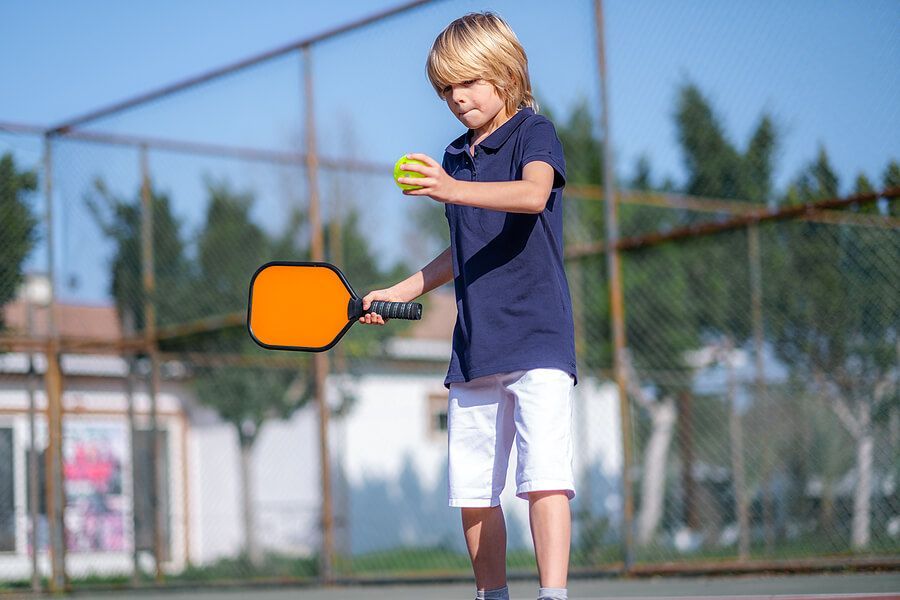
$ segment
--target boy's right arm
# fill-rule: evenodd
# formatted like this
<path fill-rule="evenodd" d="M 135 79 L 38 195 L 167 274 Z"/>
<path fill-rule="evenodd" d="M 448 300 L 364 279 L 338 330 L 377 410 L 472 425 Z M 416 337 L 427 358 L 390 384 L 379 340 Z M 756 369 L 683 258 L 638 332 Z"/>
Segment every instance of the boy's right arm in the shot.
<path fill-rule="evenodd" d="M 453 276 L 452 260 L 449 246 L 427 265 L 413 275 L 389 288 L 369 292 L 363 299 L 363 309 L 367 310 L 373 301 L 379 300 L 403 302 L 409 302 L 422 295 L 452 280 Z M 367 313 L 358 319 L 362 323 L 383 325 L 385 321 L 381 316 L 375 313 Z"/>

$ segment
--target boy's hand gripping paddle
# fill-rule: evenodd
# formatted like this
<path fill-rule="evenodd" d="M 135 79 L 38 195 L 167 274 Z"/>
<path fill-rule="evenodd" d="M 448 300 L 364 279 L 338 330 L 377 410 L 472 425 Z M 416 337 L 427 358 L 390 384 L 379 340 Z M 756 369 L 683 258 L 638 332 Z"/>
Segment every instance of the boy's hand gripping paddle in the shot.
<path fill-rule="evenodd" d="M 367 312 L 377 313 L 383 317 L 416 320 L 421 319 L 422 305 L 418 303 L 374 301 L 367 311 L 363 311 L 363 303 L 337 267 L 327 263 L 301 262 L 271 262 L 260 267 L 251 279 L 247 322 L 249 334 L 255 342 L 264 348 L 316 352 L 327 350 L 334 346 L 354 323 Z"/>

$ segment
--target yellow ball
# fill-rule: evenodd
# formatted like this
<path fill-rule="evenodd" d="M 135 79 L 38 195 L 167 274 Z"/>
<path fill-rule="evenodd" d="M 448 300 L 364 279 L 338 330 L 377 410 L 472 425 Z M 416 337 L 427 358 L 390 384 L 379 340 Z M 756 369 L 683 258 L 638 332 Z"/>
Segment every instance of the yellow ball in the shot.
<path fill-rule="evenodd" d="M 393 174 L 394 180 L 401 189 L 410 190 L 421 189 L 422 186 L 399 183 L 398 179 L 402 177 L 420 178 L 425 176 L 423 174 L 416 172 L 403 170 L 403 166 L 408 163 L 424 165 L 427 164 L 422 161 L 415 159 L 411 159 L 404 155 L 396 163 L 394 167 Z"/>

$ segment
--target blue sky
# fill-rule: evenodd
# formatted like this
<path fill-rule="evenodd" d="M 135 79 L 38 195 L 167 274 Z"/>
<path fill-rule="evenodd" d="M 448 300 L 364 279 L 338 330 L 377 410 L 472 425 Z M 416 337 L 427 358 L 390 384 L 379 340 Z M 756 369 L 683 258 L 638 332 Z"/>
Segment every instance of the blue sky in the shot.
<path fill-rule="evenodd" d="M 835 0 L 684 0 L 679 2 L 609 0 L 605 1 L 612 126 L 617 172 L 628 177 L 639 154 L 648 154 L 656 176 L 684 180 L 672 115 L 677 89 L 685 80 L 697 83 L 711 101 L 730 138 L 743 149 L 762 112 L 772 115 L 782 135 L 775 184 L 782 189 L 824 144 L 847 192 L 856 173 L 864 172 L 878 182 L 889 159 L 900 159 L 900 7 L 898 0 L 839 1 Z M 0 4 L 0 120 L 46 125 L 323 30 L 398 3 L 368 1 L 233 1 L 128 3 L 92 0 L 78 2 L 6 0 Z M 564 115 L 581 98 L 598 107 L 591 2 L 584 0 L 562 2 L 445 0 L 363 31 L 339 38 L 315 48 L 316 104 L 322 153 L 391 162 L 405 151 L 423 151 L 439 157 L 446 143 L 460 133 L 460 126 L 434 96 L 423 74 L 424 58 L 432 39 L 449 20 L 471 10 L 495 9 L 511 23 L 528 51 L 533 82 L 540 99 L 558 115 Z M 141 109 L 91 125 L 94 129 L 289 149 L 302 138 L 299 58 L 291 56 Z M 83 195 L 84 186 L 102 165 L 113 188 L 131 196 L 136 179 L 135 158 L 127 153 L 109 155 L 97 149 L 81 154 L 61 148 L 60 194 Z M 199 194 L 201 178 L 184 174 L 228 172 L 240 185 L 303 186 L 284 177 L 274 184 L 270 173 L 167 156 L 150 157 L 171 190 Z M 397 195 L 387 174 L 355 182 L 386 211 L 403 211 L 404 197 Z M 38 161 L 39 147 L 25 137 L 0 135 L 0 152 L 12 148 L 26 165 Z M 89 227 L 71 227 L 59 244 L 76 248 L 94 236 Z M 63 205 L 60 213 L 75 223 L 88 222 L 79 206 Z M 185 219 L 195 222 L 200 210 L 185 203 Z M 275 207 L 274 194 L 260 205 Z"/>
<path fill-rule="evenodd" d="M 785 130 L 783 179 L 813 155 L 818 142 L 826 145 L 845 179 L 861 169 L 874 175 L 888 158 L 900 155 L 900 1 L 888 0 L 851 3 L 834 0 L 773 1 L 688 0 L 676 3 L 606 0 L 612 114 L 621 171 L 629 169 L 636 154 L 647 151 L 661 171 L 678 175 L 670 115 L 675 85 L 688 76 L 709 94 L 734 140 L 744 143 L 761 111 L 769 110 Z M 0 63 L 5 88 L 0 97 L 0 119 L 47 124 L 246 56 L 396 4 L 358 0 L 326 1 L 182 2 L 127 3 L 92 0 L 77 2 L 8 0 L 0 4 Z M 424 30 L 428 41 L 444 23 L 437 16 L 481 8 L 496 8 L 512 22 L 530 53 L 537 90 L 555 101 L 557 113 L 566 110 L 579 92 L 594 100 L 593 82 L 579 87 L 562 83 L 593 75 L 590 2 L 552 3 L 572 9 L 546 11 L 544 2 L 445 2 L 390 22 L 382 31 L 405 34 Z M 427 87 L 420 67 L 426 47 L 410 43 L 410 61 L 416 85 Z M 574 43 L 558 42 L 564 27 L 572 28 L 581 55 L 573 56 Z M 346 52 L 331 50 L 343 60 L 353 61 L 354 36 L 347 36 Z M 545 12 L 560 17 L 548 24 Z M 541 26 L 549 30 L 548 39 L 542 39 Z M 458 126 L 447 117 L 451 131 Z"/>

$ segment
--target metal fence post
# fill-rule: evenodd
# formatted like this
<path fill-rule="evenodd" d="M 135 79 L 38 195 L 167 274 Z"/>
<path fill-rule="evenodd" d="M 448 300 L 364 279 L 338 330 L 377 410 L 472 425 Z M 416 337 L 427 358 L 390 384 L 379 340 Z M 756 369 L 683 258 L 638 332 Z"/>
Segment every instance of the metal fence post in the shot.
<path fill-rule="evenodd" d="M 755 373 L 755 401 L 759 403 L 764 401 L 767 394 L 763 351 L 764 350 L 763 302 L 760 245 L 759 236 L 759 224 L 753 223 L 748 226 L 748 249 L 750 269 L 751 299 L 751 309 L 754 345 Z M 762 451 L 763 456 L 762 465 L 763 499 L 762 503 L 763 525 L 766 553 L 770 554 L 774 553 L 774 536 L 772 507 L 773 503 L 769 480 L 773 459 L 773 450 L 771 444 L 764 444 Z"/>
<path fill-rule="evenodd" d="M 594 0 L 599 81 L 601 96 L 601 120 L 603 132 L 603 168 L 606 225 L 607 259 L 613 341 L 613 367 L 618 390 L 623 454 L 622 479 L 623 505 L 623 558 L 626 572 L 630 570 L 633 563 L 633 499 L 630 479 L 632 462 L 630 406 L 627 393 L 627 377 L 624 367 L 624 354 L 626 347 L 624 308 L 619 250 L 617 246 L 619 238 L 611 138 L 609 122 L 609 99 L 606 66 L 603 7 L 602 0 Z"/>
<path fill-rule="evenodd" d="M 154 245 L 153 205 L 146 145 L 140 147 L 141 195 L 142 276 L 144 296 L 144 335 L 146 351 L 150 362 L 149 382 L 151 451 L 152 456 L 149 480 L 153 531 L 153 551 L 155 566 L 155 577 L 158 583 L 163 580 L 162 562 L 165 556 L 165 542 L 163 528 L 165 521 L 165 515 L 162 509 L 165 505 L 161 501 L 164 469 L 159 466 L 162 454 L 162 443 L 158 428 L 159 361 L 156 346 L 156 331 Z"/>
<path fill-rule="evenodd" d="M 140 585 L 140 577 L 141 573 L 139 557 L 138 536 L 138 521 L 135 500 L 138 494 L 138 489 L 135 477 L 135 466 L 137 461 L 136 442 L 136 436 L 137 428 L 135 418 L 135 394 L 134 377 L 136 362 L 134 356 L 128 355 L 127 360 L 126 389 L 127 403 L 127 416 L 129 428 L 130 450 L 130 460 L 132 467 L 131 485 L 132 503 L 131 525 L 132 529 L 132 585 L 136 586 Z M 128 332 L 129 336 L 133 332 Z"/>
<path fill-rule="evenodd" d="M 334 542 L 334 525 L 331 488 L 329 429 L 329 409 L 326 397 L 326 382 L 329 370 L 328 356 L 324 353 L 316 353 L 314 357 L 315 393 L 319 416 L 320 460 L 322 495 L 321 517 L 322 543 L 320 562 L 320 576 L 323 582 L 330 582 L 333 578 Z M 324 261 L 324 248 L 318 185 L 318 157 L 316 149 L 316 135 L 314 105 L 314 93 L 310 49 L 308 45 L 302 48 L 304 82 L 306 137 L 306 164 L 310 203 L 309 207 L 311 255 L 312 261 Z"/>
<path fill-rule="evenodd" d="M 28 493 L 29 515 L 31 526 L 29 537 L 31 568 L 31 583 L 32 591 L 39 594 L 42 590 L 42 585 L 38 559 L 38 537 L 37 533 L 39 516 L 38 463 L 38 456 L 36 440 L 36 410 L 37 374 L 34 367 L 33 350 L 29 347 L 27 362 L 27 384 L 29 403 L 28 417 L 29 429 L 29 442 L 27 467 L 28 471 Z M 29 291 L 27 299 L 27 333 L 30 342 L 34 338 L 34 329 L 33 299 Z"/>
<path fill-rule="evenodd" d="M 45 378 L 47 401 L 48 444 L 46 458 L 47 511 L 49 531 L 49 545 L 51 560 L 50 591 L 55 592 L 64 591 L 67 585 L 66 566 L 66 536 L 64 520 L 65 504 L 65 492 L 62 460 L 63 420 L 62 394 L 63 390 L 62 373 L 60 363 L 60 345 L 58 325 L 56 317 L 55 262 L 53 206 L 52 193 L 53 189 L 52 174 L 52 143 L 49 135 L 44 136 L 44 173 L 45 195 L 47 204 L 48 274 L 50 289 L 50 298 L 48 314 L 48 342 L 46 347 L 47 367 Z"/>

